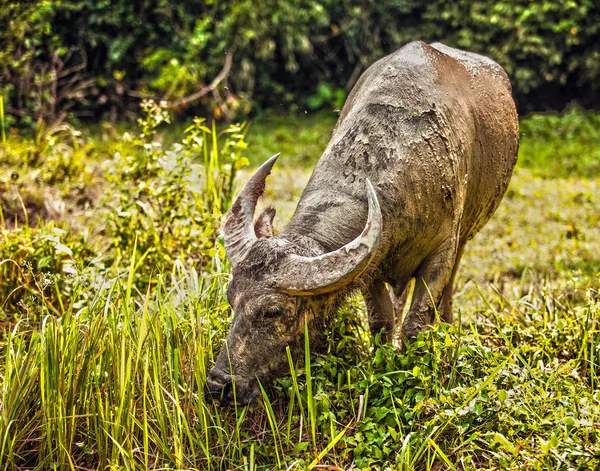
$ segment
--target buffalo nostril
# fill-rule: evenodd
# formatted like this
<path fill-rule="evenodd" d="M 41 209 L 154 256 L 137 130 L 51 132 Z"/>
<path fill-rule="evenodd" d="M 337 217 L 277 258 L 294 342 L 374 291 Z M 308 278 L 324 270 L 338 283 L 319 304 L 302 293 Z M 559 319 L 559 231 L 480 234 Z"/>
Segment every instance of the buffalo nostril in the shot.
<path fill-rule="evenodd" d="M 221 370 L 217 368 L 213 368 L 207 376 L 204 391 L 207 400 L 214 400 L 219 402 L 222 406 L 235 403 L 239 405 L 247 404 L 254 401 L 261 395 L 256 382 L 249 382 L 239 377 L 225 373 Z"/>
<path fill-rule="evenodd" d="M 222 375 L 218 375 L 211 372 L 208 377 L 206 381 L 205 388 L 205 396 L 208 398 L 213 398 L 218 400 L 221 402 L 227 402 L 228 398 L 231 394 L 232 390 L 232 383 L 231 379 Z"/>

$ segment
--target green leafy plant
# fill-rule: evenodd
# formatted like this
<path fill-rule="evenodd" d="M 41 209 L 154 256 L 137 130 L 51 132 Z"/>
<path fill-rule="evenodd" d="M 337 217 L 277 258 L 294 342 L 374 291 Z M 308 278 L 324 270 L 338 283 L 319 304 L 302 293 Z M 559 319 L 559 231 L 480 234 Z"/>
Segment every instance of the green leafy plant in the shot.
<path fill-rule="evenodd" d="M 104 202 L 104 213 L 106 220 L 105 234 L 110 241 L 111 249 L 115 261 L 128 260 L 135 249 L 143 255 L 144 279 L 149 282 L 153 270 L 160 272 L 172 268 L 176 260 L 202 265 L 203 256 L 208 260 L 223 249 L 217 241 L 221 218 L 231 202 L 235 175 L 248 161 L 243 155 L 245 148 L 245 125 L 232 125 L 219 133 L 214 125 L 208 128 L 204 119 L 196 118 L 186 130 L 184 140 L 166 149 L 156 137 L 157 127 L 171 120 L 163 105 L 147 100 L 142 106 L 146 117 L 139 119 L 140 134 L 135 138 L 127 134 L 123 137 L 126 153 L 116 153 L 112 159 L 106 162 L 104 168 L 108 185 Z"/>
<path fill-rule="evenodd" d="M 312 110 L 317 110 L 327 106 L 340 110 L 343 106 L 346 97 L 346 93 L 342 88 L 338 88 L 333 91 L 331 87 L 324 83 L 320 83 L 317 88 L 316 93 L 308 97 L 306 101 L 308 108 Z"/>
<path fill-rule="evenodd" d="M 59 315 L 73 302 L 75 284 L 87 284 L 91 281 L 84 275 L 95 263 L 95 251 L 84 236 L 75 234 L 67 227 L 50 222 L 34 229 L 26 225 L 8 230 L 3 223 L 0 228 L 0 276 L 2 280 L 0 284 L 0 319 L 17 320 L 22 319 L 37 323 L 48 313 Z"/>

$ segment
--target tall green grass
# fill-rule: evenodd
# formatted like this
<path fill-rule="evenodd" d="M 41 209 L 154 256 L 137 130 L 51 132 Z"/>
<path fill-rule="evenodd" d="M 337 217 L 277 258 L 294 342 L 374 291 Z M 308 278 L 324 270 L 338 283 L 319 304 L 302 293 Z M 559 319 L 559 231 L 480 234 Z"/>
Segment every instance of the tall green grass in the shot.
<path fill-rule="evenodd" d="M 0 275 L 13 281 L 30 296 L 14 308 L 21 317 L 0 317 L 0 470 L 154 469 L 244 470 L 303 469 L 378 469 L 438 471 L 442 469 L 595 469 L 600 467 L 600 361 L 600 301 L 594 251 L 597 193 L 594 181 L 580 181 L 556 195 L 529 173 L 519 175 L 497 217 L 472 244 L 473 250 L 459 284 L 457 326 L 441 324 L 421 336 L 402 353 L 389 345 L 377 346 L 366 329 L 364 306 L 351 297 L 332 325 L 326 352 L 312 356 L 308 334 L 305 338 L 305 364 L 295 364 L 288 351 L 290 374 L 270 384 L 261 384 L 262 394 L 255 405 L 224 408 L 203 396 L 206 375 L 222 345 L 232 314 L 224 296 L 229 274 L 215 222 L 229 205 L 236 163 L 245 164 L 243 127 L 233 129 L 235 136 L 225 148 L 217 146 L 215 128 L 207 128 L 200 119 L 186 134 L 187 143 L 179 149 L 200 162 L 200 206 L 218 214 L 201 221 L 211 244 L 198 264 L 174 256 L 162 271 L 148 264 L 149 249 L 159 247 L 153 241 L 141 245 L 144 234 L 132 221 L 123 219 L 132 248 L 118 265 L 101 267 L 87 260 L 88 245 L 78 250 L 70 230 L 49 223 L 37 228 L 2 229 Z M 149 201 L 195 223 L 196 214 L 171 182 L 155 181 L 167 190 L 153 194 Z M 144 155 L 151 164 L 167 161 L 172 150 L 155 145 Z M 118 190 L 128 206 L 137 206 L 136 176 L 131 188 Z M 159 257 L 174 249 L 179 236 L 173 232 L 153 257 Z M 158 211 L 143 213 L 153 227 L 165 227 Z M 66 280 L 64 267 L 79 273 Z M 130 154 L 132 163 L 144 167 L 136 154 Z"/>
<path fill-rule="evenodd" d="M 4 111 L 3 96 L 0 96 L 0 124 L 1 134 L 2 144 L 6 143 L 5 124 L 5 116 Z"/>
<path fill-rule="evenodd" d="M 209 276 L 199 276 L 193 270 L 184 274 L 173 272 L 172 283 L 159 276 L 155 293 L 135 296 L 133 282 L 135 265 L 133 259 L 128 278 L 109 280 L 108 286 L 78 311 L 68 310 L 60 316 L 46 313 L 38 331 L 16 325 L 6 336 L 2 369 L 0 434 L 2 446 L 0 454 L 1 469 L 16 469 L 26 465 L 42 469 L 71 469 L 75 466 L 100 467 L 121 466 L 140 469 L 166 465 L 181 468 L 205 464 L 215 459 L 206 443 L 213 443 L 229 426 L 230 414 L 224 414 L 221 422 L 215 418 L 213 405 L 206 403 L 202 393 L 207 366 L 214 356 L 212 336 L 222 332 L 226 318 L 222 295 L 222 273 L 216 270 Z M 224 456 L 234 460 L 238 458 L 238 446 L 224 447 Z M 178 301 L 184 291 L 186 300 Z"/>
<path fill-rule="evenodd" d="M 105 288 L 80 309 L 45 315 L 38 329 L 18 323 L 3 335 L 0 392 L 0 469 L 291 469 L 337 468 L 392 465 L 399 469 L 469 469 L 481 465 L 508 469 L 519 464 L 529 469 L 592 469 L 600 464 L 598 427 L 600 391 L 598 386 L 600 339 L 598 302 L 591 297 L 586 307 L 571 309 L 557 302 L 559 294 L 550 289 L 518 299 L 483 299 L 488 308 L 465 334 L 443 323 L 421 337 L 402 355 L 389 345 L 373 349 L 352 303 L 345 308 L 333 329 L 329 351 L 300 368 L 290 362 L 291 376 L 270 385 L 262 385 L 262 397 L 256 405 L 223 408 L 206 399 L 203 392 L 207 369 L 211 366 L 227 327 L 228 312 L 223 293 L 226 276 L 217 262 L 203 273 L 177 267 L 171 274 L 158 275 L 156 292 L 138 293 L 132 285 L 138 260 L 133 259 L 128 277 L 108 280 Z M 366 339 L 369 350 L 361 352 L 355 337 Z M 310 345 L 306 342 L 306 356 L 310 359 Z"/>

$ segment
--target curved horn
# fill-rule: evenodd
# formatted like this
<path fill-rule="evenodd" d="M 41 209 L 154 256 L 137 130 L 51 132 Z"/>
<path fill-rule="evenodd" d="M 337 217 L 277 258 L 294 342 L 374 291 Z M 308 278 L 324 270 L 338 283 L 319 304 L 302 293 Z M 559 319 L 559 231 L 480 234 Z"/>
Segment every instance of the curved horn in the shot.
<path fill-rule="evenodd" d="M 263 193 L 265 188 L 265 181 L 280 154 L 277 153 L 261 165 L 259 168 L 244 186 L 238 195 L 231 208 L 224 227 L 224 243 L 227 255 L 232 266 L 235 266 L 245 258 L 251 246 L 257 239 L 254 228 L 253 218 L 256 205 L 259 198 Z"/>
<path fill-rule="evenodd" d="M 357 238 L 335 251 L 314 257 L 307 257 L 296 255 L 290 255 L 284 262 L 276 277 L 277 286 L 290 294 L 299 295 L 312 295 L 328 293 L 339 289 L 347 285 L 363 272 L 373 257 L 382 232 L 382 216 L 377 196 L 371 182 L 367 179 L 368 218 L 364 229 Z"/>

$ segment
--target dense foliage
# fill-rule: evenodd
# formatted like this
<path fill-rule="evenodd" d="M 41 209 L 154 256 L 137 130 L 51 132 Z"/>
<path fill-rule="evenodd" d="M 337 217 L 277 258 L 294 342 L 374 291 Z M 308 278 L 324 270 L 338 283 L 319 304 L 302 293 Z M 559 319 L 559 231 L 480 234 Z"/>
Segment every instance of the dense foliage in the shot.
<path fill-rule="evenodd" d="M 136 253 L 140 254 L 134 283 L 137 289 L 146 289 L 149 284 L 156 284 L 156 274 L 167 272 L 182 264 L 201 268 L 224 254 L 223 246 L 217 241 L 222 217 L 231 202 L 236 174 L 248 161 L 242 154 L 245 149 L 245 125 L 232 125 L 221 130 L 207 127 L 204 119 L 195 118 L 179 141 L 172 144 L 163 143 L 156 129 L 169 121 L 169 113 L 156 102 L 146 101 L 142 103 L 143 117 L 138 120 L 138 133 L 125 132 L 109 138 L 103 133 L 101 139 L 110 139 L 108 145 L 66 131 L 64 125 L 52 132 L 40 133 L 32 142 L 14 135 L 0 145 L 0 266 L 0 318 L 12 319 L 13 315 L 34 304 L 31 319 L 39 319 L 41 311 L 55 312 L 74 303 L 73 286 L 85 286 L 90 293 L 106 284 L 108 278 L 118 277 L 129 270 L 129 262 Z"/>
<path fill-rule="evenodd" d="M 79 116 L 96 116 L 106 112 L 114 119 L 145 95 L 168 100 L 178 109 L 205 107 L 217 116 L 230 117 L 265 107 L 302 108 L 339 108 L 345 94 L 365 68 L 376 59 L 415 38 L 430 42 L 436 41 L 489 55 L 503 65 L 509 74 L 521 110 L 559 108 L 573 99 L 585 106 L 599 106 L 600 46 L 600 5 L 593 0 L 557 2 L 542 0 L 417 1 L 413 0 L 355 1 L 314 0 L 189 2 L 105 0 L 32 0 L 10 1 L 0 12 L 0 92 L 6 97 L 10 114 L 26 121 L 42 116 L 51 122 L 74 110 Z"/>

